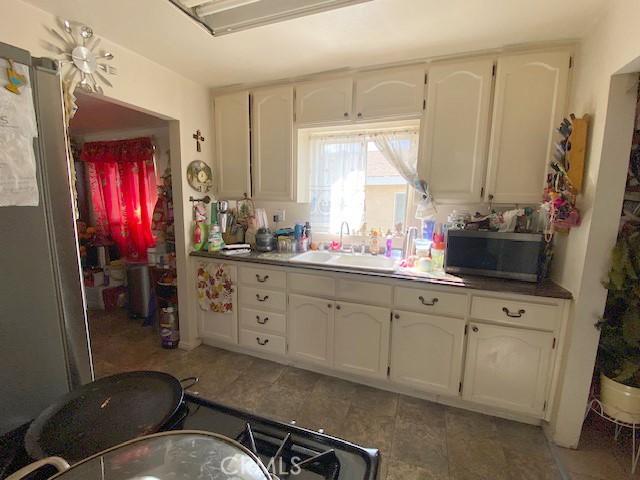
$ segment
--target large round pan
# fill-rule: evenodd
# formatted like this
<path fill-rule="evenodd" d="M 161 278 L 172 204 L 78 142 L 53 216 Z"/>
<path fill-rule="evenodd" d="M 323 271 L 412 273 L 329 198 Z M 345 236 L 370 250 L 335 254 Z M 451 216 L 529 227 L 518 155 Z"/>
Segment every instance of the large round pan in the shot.
<path fill-rule="evenodd" d="M 38 416 L 30 426 L 25 436 L 25 449 L 35 459 L 56 456 L 63 458 L 72 464 L 101 451 L 137 437 L 157 432 L 177 411 L 183 399 L 183 388 L 179 380 L 166 373 L 154 371 L 133 371 L 102 378 L 72 391 L 60 398 Z"/>

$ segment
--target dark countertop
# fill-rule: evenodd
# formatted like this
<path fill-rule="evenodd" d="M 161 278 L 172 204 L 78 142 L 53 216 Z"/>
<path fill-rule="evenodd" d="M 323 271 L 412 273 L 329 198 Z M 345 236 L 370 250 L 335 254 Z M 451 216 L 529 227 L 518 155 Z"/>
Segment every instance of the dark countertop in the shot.
<path fill-rule="evenodd" d="M 443 286 L 464 288 L 561 299 L 572 299 L 572 293 L 548 279 L 538 283 L 532 283 L 520 281 L 469 275 L 455 276 L 448 274 L 419 274 L 406 269 L 399 269 L 392 273 L 331 266 L 327 266 L 293 262 L 288 260 L 296 254 L 251 252 L 247 254 L 233 255 L 227 255 L 217 252 L 198 251 L 191 252 L 190 256 L 219 259 L 220 260 L 270 265 L 309 270 L 354 274 L 370 277 L 387 278 Z"/>

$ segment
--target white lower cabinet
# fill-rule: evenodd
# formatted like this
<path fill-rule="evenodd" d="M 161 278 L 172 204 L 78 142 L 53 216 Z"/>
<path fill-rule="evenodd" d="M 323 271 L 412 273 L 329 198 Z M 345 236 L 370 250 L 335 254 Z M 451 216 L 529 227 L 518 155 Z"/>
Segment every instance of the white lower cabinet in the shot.
<path fill-rule="evenodd" d="M 288 353 L 293 357 L 305 361 L 331 367 L 332 361 L 332 347 L 334 316 L 333 301 L 298 295 L 289 295 L 288 316 Z"/>
<path fill-rule="evenodd" d="M 333 366 L 337 369 L 365 376 L 383 378 L 387 377 L 390 324 L 390 309 L 343 302 L 336 302 L 335 309 L 334 334 L 333 348 L 334 348 Z"/>
<path fill-rule="evenodd" d="M 429 392 L 451 395 L 458 395 L 461 375 L 464 339 L 465 320 L 403 311 L 394 311 L 392 326 L 391 363 L 390 377 L 393 381 Z"/>
<path fill-rule="evenodd" d="M 242 329 L 239 336 L 240 344 L 249 348 L 271 354 L 284 355 L 286 351 L 286 342 L 284 337 L 267 333 L 257 331 Z"/>
<path fill-rule="evenodd" d="M 549 377 L 554 337 L 552 333 L 486 324 L 472 323 L 469 327 L 467 352 L 463 391 L 463 398 L 474 402 L 541 417 L 544 410 Z"/>
<path fill-rule="evenodd" d="M 236 267 L 227 265 L 227 271 L 233 283 L 234 287 L 232 295 L 233 310 L 226 313 L 219 313 L 208 310 L 203 310 L 199 304 L 196 308 L 200 334 L 203 337 L 219 342 L 238 344 L 238 316 L 237 271 Z M 203 263 L 218 263 L 216 262 L 200 262 Z M 195 269 L 199 267 L 197 263 Z"/>

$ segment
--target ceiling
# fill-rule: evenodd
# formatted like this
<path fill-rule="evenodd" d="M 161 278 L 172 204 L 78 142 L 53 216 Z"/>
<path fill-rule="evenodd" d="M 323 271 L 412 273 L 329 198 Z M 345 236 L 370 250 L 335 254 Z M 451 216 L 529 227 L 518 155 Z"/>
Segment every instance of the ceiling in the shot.
<path fill-rule="evenodd" d="M 78 109 L 70 124 L 71 134 L 80 136 L 111 131 L 137 130 L 158 128 L 169 126 L 167 121 L 151 115 L 104 100 L 101 96 L 88 95 L 76 92 Z"/>
<path fill-rule="evenodd" d="M 31 4 L 62 17 L 84 22 L 92 26 L 96 33 L 151 59 L 200 83 L 213 87 L 244 83 L 257 83 L 343 68 L 355 68 L 500 47 L 525 43 L 578 39 L 591 30 L 609 0 L 386 0 L 377 0 L 218 37 L 213 37 L 167 0 L 26 0 Z"/>

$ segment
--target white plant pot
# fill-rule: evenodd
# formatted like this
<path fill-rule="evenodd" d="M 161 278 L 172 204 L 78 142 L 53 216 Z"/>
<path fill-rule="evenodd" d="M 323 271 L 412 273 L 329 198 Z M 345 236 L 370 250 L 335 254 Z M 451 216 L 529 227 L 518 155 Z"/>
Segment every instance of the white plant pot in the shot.
<path fill-rule="evenodd" d="M 603 405 L 604 413 L 617 420 L 631 424 L 635 423 L 640 425 L 640 388 L 627 386 L 613 380 L 601 373 L 600 379 L 601 385 L 601 401 Z"/>

